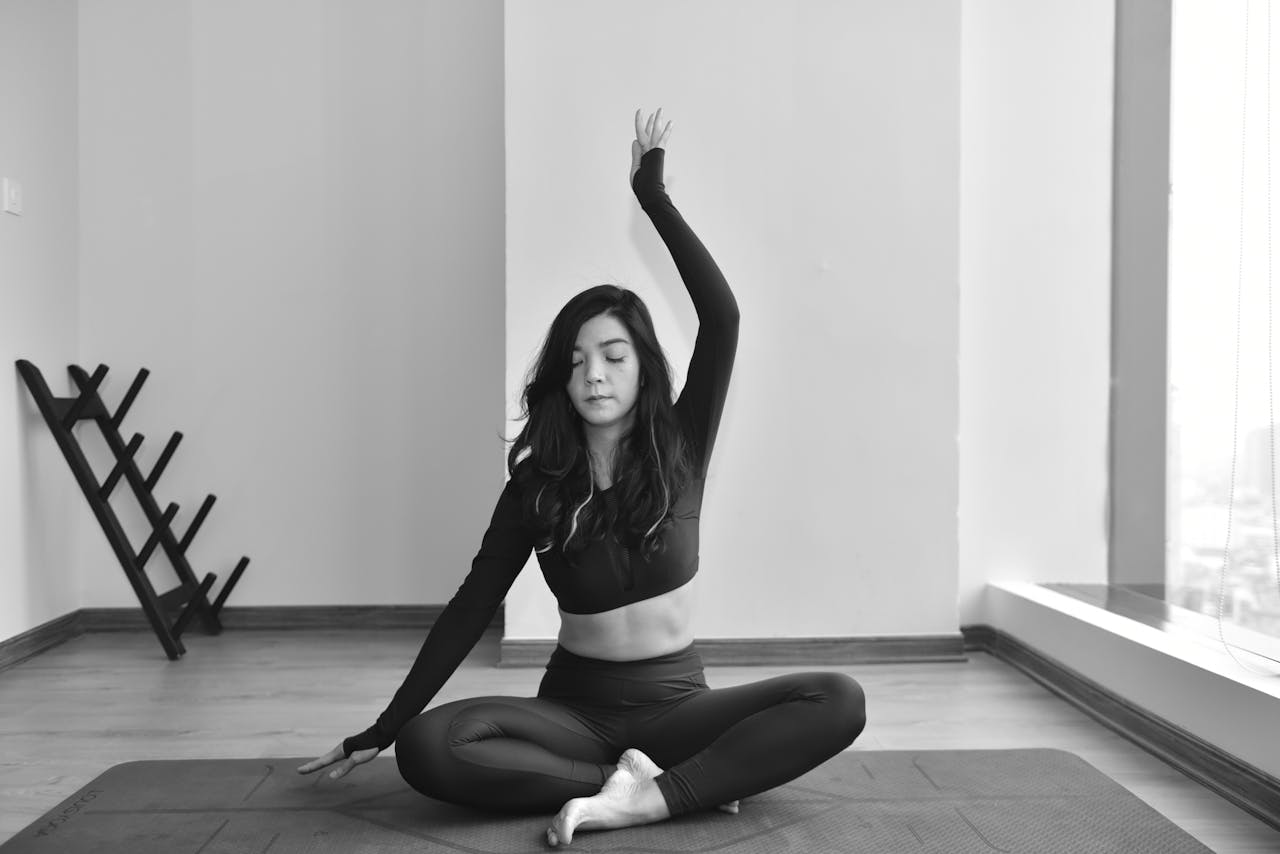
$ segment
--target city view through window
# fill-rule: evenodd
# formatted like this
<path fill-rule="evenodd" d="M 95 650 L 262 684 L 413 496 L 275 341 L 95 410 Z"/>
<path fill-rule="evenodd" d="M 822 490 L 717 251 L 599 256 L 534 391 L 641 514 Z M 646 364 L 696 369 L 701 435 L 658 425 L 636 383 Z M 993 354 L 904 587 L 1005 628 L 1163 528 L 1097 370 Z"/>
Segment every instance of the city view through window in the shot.
<path fill-rule="evenodd" d="M 1280 637 L 1280 578 L 1277 573 L 1273 489 L 1276 408 L 1280 385 L 1280 299 L 1271 286 L 1280 253 L 1276 253 L 1269 169 L 1280 171 L 1280 112 L 1269 108 L 1280 95 L 1280 70 L 1280 43 L 1269 45 L 1269 3 L 1258 0 L 1177 0 L 1173 28 L 1169 285 L 1169 400 L 1166 601 L 1216 618 L 1221 610 L 1229 641 L 1238 627 Z"/>

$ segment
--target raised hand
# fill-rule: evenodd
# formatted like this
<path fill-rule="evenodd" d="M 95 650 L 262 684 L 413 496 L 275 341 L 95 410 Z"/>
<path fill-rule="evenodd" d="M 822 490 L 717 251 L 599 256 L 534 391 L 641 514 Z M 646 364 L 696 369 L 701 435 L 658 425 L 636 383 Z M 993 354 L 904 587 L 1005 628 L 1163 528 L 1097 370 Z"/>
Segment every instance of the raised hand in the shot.
<path fill-rule="evenodd" d="M 672 129 L 672 122 L 666 121 L 664 126 L 661 107 L 655 113 L 650 114 L 646 120 L 642 120 L 642 110 L 638 109 L 635 114 L 635 128 L 636 138 L 632 143 L 632 161 L 629 179 L 633 182 L 640 165 L 642 155 L 653 148 L 665 148 Z"/>
<path fill-rule="evenodd" d="M 339 743 L 337 747 L 325 754 L 297 768 L 299 774 L 308 774 L 338 762 L 337 768 L 330 772 L 328 776 L 333 779 L 341 778 L 357 765 L 366 763 L 376 757 L 380 751 L 377 747 L 353 751 L 350 757 L 344 757 L 343 745 Z"/>

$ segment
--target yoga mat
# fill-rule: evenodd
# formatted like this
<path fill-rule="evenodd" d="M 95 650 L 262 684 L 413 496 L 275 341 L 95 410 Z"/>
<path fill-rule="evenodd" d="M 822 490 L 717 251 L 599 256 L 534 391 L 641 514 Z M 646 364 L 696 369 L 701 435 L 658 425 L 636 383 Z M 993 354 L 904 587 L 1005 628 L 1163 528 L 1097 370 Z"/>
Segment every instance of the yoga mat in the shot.
<path fill-rule="evenodd" d="M 706 812 L 643 827 L 576 833 L 571 850 L 589 852 L 725 852 L 731 854 L 890 852 L 1073 854 L 1120 852 L 1127 854 L 1200 854 L 1210 851 L 1123 788 L 1075 755 L 1055 749 L 975 751 L 847 751 L 794 782 L 743 801 L 740 815 Z M 108 852 L 135 854 L 280 854 L 332 852 L 460 852 L 488 854 L 547 851 L 543 835 L 550 816 L 503 816 L 448 805 L 419 796 L 401 781 L 393 758 L 379 757 L 336 782 L 322 775 L 300 776 L 293 770 L 307 758 L 147 761 L 126 763 L 110 769 L 0 847 L 2 854 Z"/>

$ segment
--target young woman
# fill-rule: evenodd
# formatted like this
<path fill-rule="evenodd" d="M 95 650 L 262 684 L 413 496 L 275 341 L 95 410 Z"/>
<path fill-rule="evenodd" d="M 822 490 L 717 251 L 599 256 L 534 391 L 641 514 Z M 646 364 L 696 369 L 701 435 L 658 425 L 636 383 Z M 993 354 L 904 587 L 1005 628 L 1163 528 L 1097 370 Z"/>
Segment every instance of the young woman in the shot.
<path fill-rule="evenodd" d="M 522 399 L 526 424 L 509 451 L 509 475 L 469 574 L 431 629 L 404 682 L 373 726 L 297 770 L 306 774 L 339 762 L 331 776 L 340 777 L 394 743 L 399 768 L 407 783 L 425 795 L 449 802 L 503 811 L 558 811 L 546 833 L 551 846 L 569 844 L 577 830 L 626 827 L 715 806 L 736 813 L 737 800 L 792 780 L 849 746 L 865 724 L 864 696 L 856 681 L 837 673 L 796 673 L 732 688 L 708 689 L 693 641 L 692 602 L 697 567 L 699 518 L 707 469 L 729 384 L 740 317 L 733 294 L 715 262 L 673 205 L 662 184 L 665 147 L 672 128 L 659 111 L 645 120 L 636 112 L 631 171 L 631 188 L 673 257 L 698 314 L 699 327 L 685 386 L 673 406 L 671 374 L 644 303 L 629 290 L 603 284 L 572 297 L 553 321 Z M 536 698 L 479 697 L 423 710 L 482 634 L 532 550 L 559 604 L 561 629 Z"/>

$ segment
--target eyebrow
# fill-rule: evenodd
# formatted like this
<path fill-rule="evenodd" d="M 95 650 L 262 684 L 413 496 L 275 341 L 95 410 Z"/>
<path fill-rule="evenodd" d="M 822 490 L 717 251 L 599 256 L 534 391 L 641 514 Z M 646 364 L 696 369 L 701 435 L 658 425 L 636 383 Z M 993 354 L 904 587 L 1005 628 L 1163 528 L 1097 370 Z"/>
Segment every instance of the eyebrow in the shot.
<path fill-rule="evenodd" d="M 598 346 L 603 347 L 618 343 L 631 345 L 631 342 L 623 338 L 614 338 L 601 342 Z M 583 349 L 580 345 L 575 344 L 573 348 L 574 351 L 579 351 Z"/>

